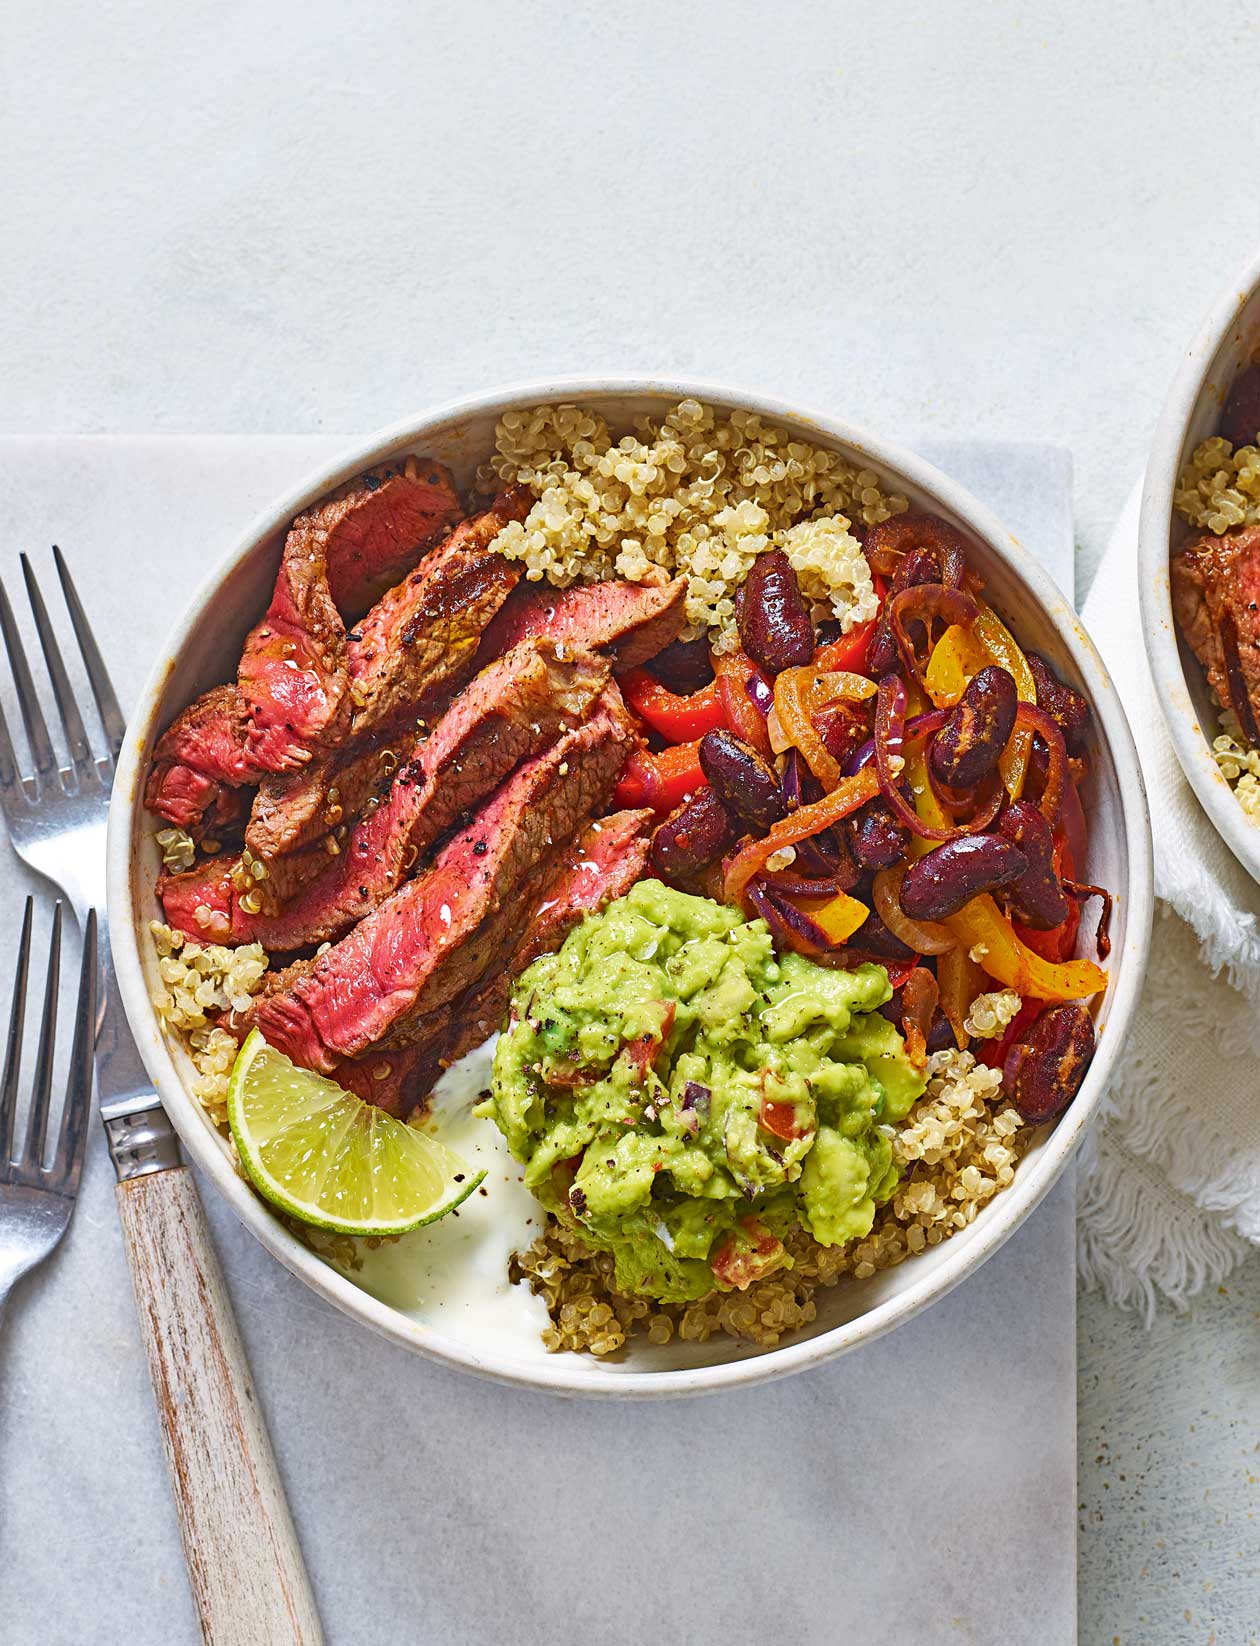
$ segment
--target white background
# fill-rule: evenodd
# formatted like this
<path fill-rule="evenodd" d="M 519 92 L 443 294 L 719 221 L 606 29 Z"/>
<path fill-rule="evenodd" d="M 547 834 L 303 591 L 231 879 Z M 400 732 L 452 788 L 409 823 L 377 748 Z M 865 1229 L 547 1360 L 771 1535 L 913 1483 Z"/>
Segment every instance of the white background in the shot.
<path fill-rule="evenodd" d="M 607 368 L 694 372 L 813 401 L 878 428 L 1063 441 L 1075 452 L 1082 595 L 1113 518 L 1137 475 L 1166 384 L 1203 310 L 1260 241 L 1255 165 L 1260 127 L 1260 9 L 1232 1 L 1107 0 L 1016 9 L 975 0 L 831 4 L 359 4 L 11 4 L 0 23 L 0 432 L 336 432 L 371 428 L 433 401 L 502 379 Z M 1243 1458 L 1260 1406 L 1252 1377 L 1260 1285 L 1245 1273 L 1240 1290 L 1145 1339 L 1090 1302 L 1083 1312 L 1083 1641 L 1236 1641 L 1258 1614 L 1254 1481 Z M 1121 1432 L 1135 1462 L 1124 1481 L 1093 1463 Z"/>

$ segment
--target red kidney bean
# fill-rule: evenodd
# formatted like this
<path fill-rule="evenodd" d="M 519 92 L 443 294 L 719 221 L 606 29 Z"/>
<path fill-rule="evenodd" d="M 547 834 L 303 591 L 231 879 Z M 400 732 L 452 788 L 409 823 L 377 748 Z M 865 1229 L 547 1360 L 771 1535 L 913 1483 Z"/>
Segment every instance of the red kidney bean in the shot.
<path fill-rule="evenodd" d="M 812 722 L 824 746 L 836 761 L 842 765 L 869 739 L 870 733 L 865 723 L 842 701 L 823 705 L 812 717 Z"/>
<path fill-rule="evenodd" d="M 1024 1118 L 1033 1124 L 1048 1120 L 1066 1108 L 1079 1089 L 1095 1049 L 1094 1024 L 1087 1010 L 1079 1004 L 1063 1004 L 1050 1007 L 1032 1024 L 1024 1038 L 1013 1045 L 1007 1053 L 1003 1071 L 1003 1087 Z"/>
<path fill-rule="evenodd" d="M 736 604 L 737 625 L 744 652 L 763 669 L 776 674 L 788 668 L 811 662 L 815 644 L 813 625 L 794 572 L 784 551 L 775 549 L 758 555 L 739 592 Z"/>
<path fill-rule="evenodd" d="M 847 822 L 846 831 L 849 848 L 857 865 L 864 870 L 873 871 L 894 866 L 902 860 L 909 832 L 896 820 L 886 802 L 880 798 L 867 803 Z"/>
<path fill-rule="evenodd" d="M 708 643 L 703 638 L 689 641 L 675 640 L 647 662 L 646 667 L 655 678 L 676 694 L 686 696 L 702 689 L 714 678 Z"/>
<path fill-rule="evenodd" d="M 883 922 L 876 909 L 872 907 L 867 918 L 853 935 L 850 946 L 856 953 L 869 955 L 880 960 L 906 961 L 916 957 L 916 952 L 895 935 Z"/>
<path fill-rule="evenodd" d="M 707 733 L 701 742 L 699 753 L 700 765 L 712 788 L 729 811 L 765 833 L 787 813 L 777 776 L 752 747 L 729 731 L 719 729 Z"/>
<path fill-rule="evenodd" d="M 1034 652 L 1028 652 L 1027 659 L 1035 682 L 1038 706 L 1045 710 L 1059 724 L 1070 752 L 1079 754 L 1082 750 L 1089 730 L 1091 716 L 1089 706 L 1083 695 L 1061 681 L 1044 657 Z"/>
<path fill-rule="evenodd" d="M 943 1011 L 939 1007 L 934 1016 L 925 1047 L 929 1053 L 956 1048 L 957 1042 L 952 1025 Z"/>
<path fill-rule="evenodd" d="M 995 769 L 1014 728 L 1018 701 L 1016 683 L 1008 671 L 992 664 L 980 670 L 969 683 L 933 741 L 929 757 L 936 777 L 951 787 L 962 788 L 974 786 Z"/>
<path fill-rule="evenodd" d="M 706 787 L 694 795 L 664 821 L 656 830 L 650 848 L 651 866 L 659 877 L 672 883 L 684 883 L 717 861 L 735 838 L 735 828 L 722 802 L 712 788 Z"/>
<path fill-rule="evenodd" d="M 996 835 L 966 836 L 947 842 L 925 854 L 910 867 L 902 882 L 899 899 L 903 910 L 912 920 L 941 920 L 953 914 L 978 895 L 1005 887 L 1018 880 L 1027 868 L 1027 859 L 1017 847 Z"/>
<path fill-rule="evenodd" d="M 1039 808 L 1026 801 L 1017 800 L 1007 806 L 997 824 L 1001 834 L 1024 854 L 1029 866 L 1018 880 L 1007 888 L 1007 899 L 1012 915 L 1024 925 L 1039 930 L 1049 930 L 1060 925 L 1069 917 L 1070 905 L 1055 868 L 1053 835 L 1050 826 Z"/>
<path fill-rule="evenodd" d="M 1227 399 L 1220 426 L 1220 433 L 1234 448 L 1255 445 L 1260 439 L 1260 365 L 1253 364 L 1244 369 L 1234 380 Z"/>

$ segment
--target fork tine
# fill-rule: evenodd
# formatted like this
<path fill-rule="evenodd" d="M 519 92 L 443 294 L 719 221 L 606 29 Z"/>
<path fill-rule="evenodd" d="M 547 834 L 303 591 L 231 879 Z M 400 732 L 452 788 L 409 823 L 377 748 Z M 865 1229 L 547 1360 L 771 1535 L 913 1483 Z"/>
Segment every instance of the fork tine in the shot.
<path fill-rule="evenodd" d="M 78 768 L 92 765 L 91 748 L 42 595 L 27 555 L 22 552 L 20 559 L 39 638 L 51 680 L 61 722 L 65 732 L 72 763 Z"/>
<path fill-rule="evenodd" d="M 55 904 L 40 1033 L 26 1135 L 26 1143 L 21 1162 L 26 1169 L 38 1171 L 42 1163 L 50 1102 L 55 1052 L 63 902 L 59 898 Z"/>
<path fill-rule="evenodd" d="M 82 1165 L 93 1078 L 93 1049 L 97 994 L 97 911 L 90 909 L 84 929 L 77 1008 L 67 1090 L 53 1167 L 53 1186 L 58 1192 L 72 1196 L 76 1194 Z"/>
<path fill-rule="evenodd" d="M 16 800 L 20 777 L 16 754 L 12 742 L 3 708 L 0 706 L 0 804 L 7 805 L 11 799 Z"/>
<path fill-rule="evenodd" d="M 4 586 L 0 582 L 0 629 L 12 671 L 18 699 L 36 772 L 46 774 L 56 769 L 53 750 L 11 606 Z"/>
<path fill-rule="evenodd" d="M 3 1074 L 0 1084 L 0 1175 L 12 1159 L 28 976 L 33 912 L 33 898 L 27 896 L 16 968 Z"/>
<path fill-rule="evenodd" d="M 54 545 L 52 552 L 66 602 L 111 755 L 118 756 L 125 734 L 125 721 L 111 681 L 63 555 L 58 546 Z"/>

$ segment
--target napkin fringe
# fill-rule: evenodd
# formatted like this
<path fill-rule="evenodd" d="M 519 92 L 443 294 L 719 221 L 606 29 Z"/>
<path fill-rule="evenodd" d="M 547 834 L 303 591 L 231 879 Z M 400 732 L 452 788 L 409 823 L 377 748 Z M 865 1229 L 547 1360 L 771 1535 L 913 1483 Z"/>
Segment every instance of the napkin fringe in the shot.
<path fill-rule="evenodd" d="M 1149 1327 L 1161 1298 L 1181 1311 L 1204 1286 L 1222 1283 L 1249 1252 L 1249 1243 L 1223 1220 L 1208 1213 L 1159 1175 L 1149 1162 L 1132 1152 L 1116 1134 L 1113 1119 L 1101 1119 L 1097 1133 L 1085 1145 L 1078 1182 L 1077 1263 L 1081 1282 L 1088 1289 L 1099 1289 L 1111 1304 L 1140 1312 Z"/>

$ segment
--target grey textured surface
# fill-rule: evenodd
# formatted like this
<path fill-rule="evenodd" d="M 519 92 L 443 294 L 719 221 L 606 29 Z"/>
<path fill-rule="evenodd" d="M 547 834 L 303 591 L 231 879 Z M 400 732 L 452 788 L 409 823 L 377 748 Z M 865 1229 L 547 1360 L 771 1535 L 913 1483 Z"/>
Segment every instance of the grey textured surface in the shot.
<path fill-rule="evenodd" d="M 389 1 L 354 10 L 322 0 L 194 9 L 141 0 L 13 0 L 0 49 L 0 283 L 0 431 L 363 430 L 471 385 L 559 370 L 674 368 L 722 376 L 839 410 L 896 434 L 905 426 L 1065 442 L 1075 449 L 1080 593 L 1139 467 L 1169 378 L 1201 314 L 1260 236 L 1247 170 L 1259 133 L 1260 20 L 1246 0 L 1194 7 L 1183 0 L 1067 0 L 1035 11 L 967 0 L 931 7 L 900 0 L 636 5 Z M 1260 1327 L 1249 1311 L 1212 1299 L 1148 1337 L 1092 1300 L 1083 1304 L 1083 1410 L 1097 1429 L 1127 1423 L 1147 1456 L 1166 1460 L 1158 1485 L 1082 1528 L 1082 1640 L 1090 1646 L 1245 1640 L 1239 1620 L 1260 1615 L 1255 1569 L 1198 1503 L 1165 1423 L 1171 1401 L 1252 1354 Z M 1234 1435 L 1211 1422 L 1186 1439 L 1201 1476 L 1234 1481 Z M 1211 1602 L 1144 1577 L 1156 1522 L 1179 1571 L 1201 1563 Z M 1260 1433 L 1260 1400 L 1240 1375 L 1233 1411 Z M 168 1593 L 180 1574 L 153 1570 L 153 1595 Z M 1086 1445 L 1082 1493 L 1094 1493 Z M 118 1504 L 119 1537 L 134 1525 Z"/>

